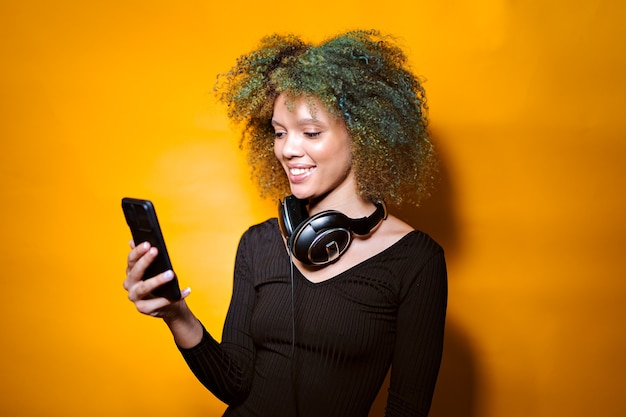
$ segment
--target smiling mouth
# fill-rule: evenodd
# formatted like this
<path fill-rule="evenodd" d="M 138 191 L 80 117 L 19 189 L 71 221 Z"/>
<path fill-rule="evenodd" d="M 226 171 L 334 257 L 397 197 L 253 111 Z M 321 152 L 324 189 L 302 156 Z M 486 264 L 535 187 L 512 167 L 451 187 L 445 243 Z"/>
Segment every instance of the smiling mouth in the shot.
<path fill-rule="evenodd" d="M 311 172 L 312 172 L 313 168 L 290 168 L 289 171 L 291 175 L 296 176 L 300 176 L 308 174 Z"/>
<path fill-rule="evenodd" d="M 299 183 L 304 181 L 315 171 L 315 166 L 311 167 L 292 167 L 288 168 L 288 175 L 290 183 Z"/>

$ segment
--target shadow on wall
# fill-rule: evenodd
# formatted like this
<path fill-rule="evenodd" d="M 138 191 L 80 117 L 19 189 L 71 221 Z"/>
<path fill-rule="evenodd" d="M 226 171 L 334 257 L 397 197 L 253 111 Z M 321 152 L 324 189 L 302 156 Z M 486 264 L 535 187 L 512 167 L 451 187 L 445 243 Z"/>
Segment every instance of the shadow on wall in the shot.
<path fill-rule="evenodd" d="M 479 383 L 471 347 L 465 334 L 449 319 L 446 325 L 443 357 L 431 408 L 429 417 L 476 417 L 476 394 Z M 385 416 L 385 409 L 390 375 L 389 373 L 369 413 L 369 417 L 381 417 Z"/>
<path fill-rule="evenodd" d="M 429 417 L 475 417 L 476 390 L 479 384 L 473 353 L 468 339 L 463 330 L 456 325 L 449 314 L 446 323 L 443 358 Z M 424 201 L 420 207 L 404 206 L 389 210 L 395 215 L 414 227 L 427 233 L 444 247 L 448 266 L 460 257 L 460 234 L 455 210 L 454 191 L 445 156 L 438 147 L 440 166 L 440 180 L 431 198 Z M 384 417 L 389 381 L 389 374 L 372 408 L 369 417 Z M 453 276 L 449 276 L 449 287 L 453 286 L 455 281 Z M 432 140 L 437 145 L 436 136 Z M 449 300 L 449 305 L 455 300 Z"/>
<path fill-rule="evenodd" d="M 429 417 L 476 417 L 476 397 L 479 381 L 472 350 L 468 338 L 456 324 L 449 320 L 446 324 L 443 358 L 431 409 Z"/>

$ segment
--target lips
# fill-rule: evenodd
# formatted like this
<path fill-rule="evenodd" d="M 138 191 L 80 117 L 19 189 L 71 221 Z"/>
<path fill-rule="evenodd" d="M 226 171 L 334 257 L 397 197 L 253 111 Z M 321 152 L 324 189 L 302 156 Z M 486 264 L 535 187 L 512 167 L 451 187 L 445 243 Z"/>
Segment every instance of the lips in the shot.
<path fill-rule="evenodd" d="M 307 178 L 314 172 L 315 168 L 314 166 L 308 166 L 306 167 L 288 167 L 288 174 L 290 182 L 294 183 L 298 183 L 303 181 Z"/>

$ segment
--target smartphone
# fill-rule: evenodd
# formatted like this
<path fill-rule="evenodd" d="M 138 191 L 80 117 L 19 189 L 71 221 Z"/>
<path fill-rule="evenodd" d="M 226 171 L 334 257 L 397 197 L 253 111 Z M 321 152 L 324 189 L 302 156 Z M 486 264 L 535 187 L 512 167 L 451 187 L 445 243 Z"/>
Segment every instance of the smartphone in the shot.
<path fill-rule="evenodd" d="M 158 220 L 154 206 L 151 201 L 132 198 L 122 198 L 122 205 L 123 212 L 134 242 L 138 245 L 146 241 L 158 249 L 158 255 L 147 268 L 142 279 L 148 279 L 168 270 L 172 270 L 174 273 L 174 279 L 153 290 L 152 295 L 156 297 L 164 297 L 174 301 L 181 299 L 181 294 L 177 277 L 174 271 L 168 254 L 162 232 Z"/>

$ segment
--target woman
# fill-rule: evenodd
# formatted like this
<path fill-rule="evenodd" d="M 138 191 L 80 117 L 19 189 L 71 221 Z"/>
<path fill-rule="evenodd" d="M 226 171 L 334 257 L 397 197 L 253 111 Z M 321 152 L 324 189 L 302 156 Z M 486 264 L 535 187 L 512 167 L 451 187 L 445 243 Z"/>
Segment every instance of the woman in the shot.
<path fill-rule="evenodd" d="M 216 86 L 220 99 L 228 105 L 228 115 L 243 127 L 242 145 L 248 150 L 249 161 L 262 195 L 280 198 L 279 215 L 247 230 L 239 244 L 235 266 L 233 294 L 220 343 L 214 339 L 191 312 L 185 300 L 188 290 L 178 302 L 149 296 L 151 291 L 173 277 L 170 271 L 142 282 L 142 274 L 157 252 L 146 243 L 133 247 L 129 255 L 125 289 L 140 312 L 163 318 L 188 365 L 202 383 L 229 406 L 224 416 L 310 417 L 366 417 L 390 367 L 391 373 L 386 416 L 427 416 L 441 359 L 447 295 L 446 270 L 443 249 L 426 235 L 386 212 L 385 203 L 417 202 L 426 196 L 436 167 L 432 146 L 428 139 L 425 94 L 419 81 L 407 68 L 405 56 L 391 39 L 371 30 L 345 33 L 318 45 L 308 44 L 293 36 L 272 36 L 264 39 L 258 49 L 243 56 Z"/>

